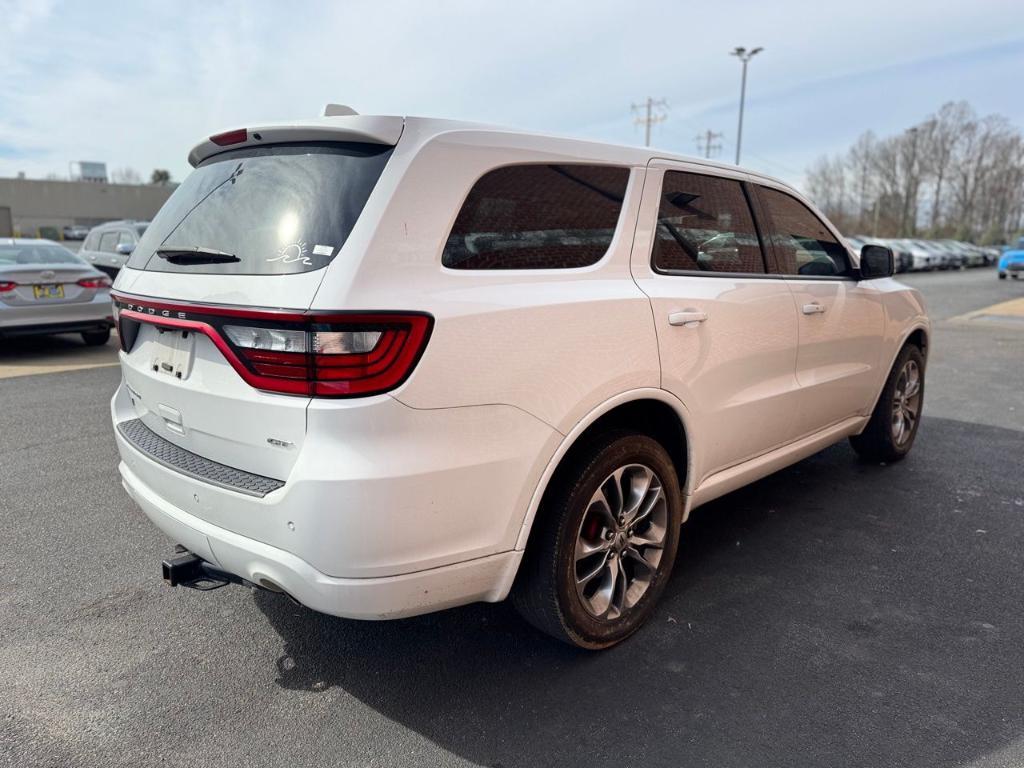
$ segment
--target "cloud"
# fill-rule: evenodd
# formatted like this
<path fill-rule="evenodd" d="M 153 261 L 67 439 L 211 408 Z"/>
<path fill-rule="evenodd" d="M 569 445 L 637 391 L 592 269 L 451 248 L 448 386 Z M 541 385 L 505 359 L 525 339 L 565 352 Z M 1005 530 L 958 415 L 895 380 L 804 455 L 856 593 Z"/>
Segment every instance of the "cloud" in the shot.
<path fill-rule="evenodd" d="M 619 142 L 640 143 L 628 106 L 648 96 L 668 98 L 669 120 L 654 130 L 655 143 L 673 151 L 694 152 L 693 136 L 707 128 L 725 133 L 726 158 L 733 143 L 739 64 L 727 52 L 739 44 L 766 47 L 751 65 L 749 114 L 744 144 L 779 174 L 792 176 L 806 164 L 808 153 L 835 149 L 864 128 L 917 119 L 952 97 L 979 101 L 979 108 L 1020 116 L 1014 67 L 999 68 L 976 52 L 1020 39 L 1024 10 L 1018 1 L 996 0 L 968 5 L 944 1 L 899 4 L 886 0 L 828 4 L 798 0 L 704 4 L 643 0 L 626 4 L 601 1 L 488 3 L 465 0 L 309 2 L 157 2 L 134 4 L 130 14 L 115 2 L 54 4 L 0 1 L 0 15 L 12 31 L 0 51 L 0 146 L 0 175 L 64 173 L 70 160 L 100 160 L 112 167 L 135 167 L 146 177 L 154 167 L 169 167 L 177 179 L 188 173 L 185 158 L 193 143 L 219 129 L 316 115 L 328 100 L 351 104 L 361 112 L 432 115 L 511 125 Z M 935 58 L 944 53 L 971 71 L 956 73 Z"/>

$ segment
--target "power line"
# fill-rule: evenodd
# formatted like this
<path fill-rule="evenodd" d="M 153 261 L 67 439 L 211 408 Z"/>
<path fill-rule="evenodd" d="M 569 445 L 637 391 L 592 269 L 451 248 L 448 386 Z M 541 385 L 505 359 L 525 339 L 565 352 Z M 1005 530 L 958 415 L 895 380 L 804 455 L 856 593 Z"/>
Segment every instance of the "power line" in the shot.
<path fill-rule="evenodd" d="M 651 126 L 655 124 L 663 122 L 668 118 L 665 110 L 669 109 L 667 103 L 664 99 L 655 100 L 649 96 L 644 104 L 633 104 L 631 108 L 635 115 L 634 124 L 643 125 L 645 129 L 645 147 L 650 147 L 650 142 Z"/>
<path fill-rule="evenodd" d="M 715 143 L 715 140 L 723 137 L 723 134 L 714 132 L 709 129 L 703 133 L 699 134 L 695 137 L 698 153 L 702 154 L 706 159 L 710 159 L 713 153 L 717 153 L 721 151 L 722 147 L 721 143 Z"/>
<path fill-rule="evenodd" d="M 770 165 L 787 174 L 800 175 L 806 173 L 806 170 L 801 171 L 771 158 L 747 151 L 747 155 L 764 164 Z"/>

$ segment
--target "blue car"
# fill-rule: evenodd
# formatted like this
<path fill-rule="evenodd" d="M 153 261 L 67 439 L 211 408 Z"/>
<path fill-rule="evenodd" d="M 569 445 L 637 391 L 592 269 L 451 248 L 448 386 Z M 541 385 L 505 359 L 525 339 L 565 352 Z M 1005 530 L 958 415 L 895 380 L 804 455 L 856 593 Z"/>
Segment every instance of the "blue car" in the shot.
<path fill-rule="evenodd" d="M 1016 248 L 1012 247 L 1004 252 L 999 261 L 998 266 L 998 279 L 1004 279 L 1009 275 L 1016 280 L 1024 271 L 1024 237 L 1019 239 Z"/>

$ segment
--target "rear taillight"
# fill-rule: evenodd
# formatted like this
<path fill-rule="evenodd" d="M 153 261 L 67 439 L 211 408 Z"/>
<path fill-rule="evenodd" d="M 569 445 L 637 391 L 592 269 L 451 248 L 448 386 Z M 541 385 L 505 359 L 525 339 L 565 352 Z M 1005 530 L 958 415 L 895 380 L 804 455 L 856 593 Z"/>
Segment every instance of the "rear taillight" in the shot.
<path fill-rule="evenodd" d="M 223 324 L 222 332 L 247 367 L 259 376 L 282 381 L 273 391 L 299 392 L 322 396 L 362 396 L 388 391 L 406 379 L 423 350 L 430 328 L 430 318 L 424 314 L 375 314 L 324 317 L 311 316 L 307 327 L 302 329 L 284 326 Z"/>
<path fill-rule="evenodd" d="M 144 322 L 166 327 L 194 330 L 207 334 L 245 381 L 258 389 L 285 394 L 330 397 L 355 397 L 382 393 L 395 388 L 407 379 L 425 349 L 433 323 L 429 315 L 417 313 L 291 313 L 139 303 L 117 296 L 115 306 L 120 326 L 134 325 L 121 328 L 122 345 L 134 339 L 138 323 Z"/>
<path fill-rule="evenodd" d="M 4 293 L 12 291 L 17 287 L 17 283 L 9 281 L 0 281 L 0 293 Z"/>
<path fill-rule="evenodd" d="M 112 283 L 110 278 L 103 276 L 104 277 L 84 278 L 76 282 L 78 285 L 85 288 L 95 289 L 111 287 Z"/>

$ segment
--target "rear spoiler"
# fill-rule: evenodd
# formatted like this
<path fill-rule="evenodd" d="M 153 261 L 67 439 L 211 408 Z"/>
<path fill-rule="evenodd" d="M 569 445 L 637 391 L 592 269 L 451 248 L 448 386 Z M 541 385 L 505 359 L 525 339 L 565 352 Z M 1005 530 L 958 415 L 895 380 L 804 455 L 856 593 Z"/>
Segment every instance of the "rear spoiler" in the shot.
<path fill-rule="evenodd" d="M 404 126 L 404 117 L 395 116 L 344 115 L 320 118 L 297 124 L 277 124 L 233 130 L 216 134 L 196 145 L 189 153 L 188 160 L 193 167 L 215 154 L 248 146 L 297 142 L 360 142 L 392 146 L 397 144 Z"/>

